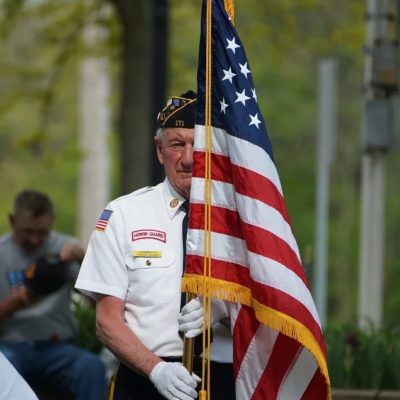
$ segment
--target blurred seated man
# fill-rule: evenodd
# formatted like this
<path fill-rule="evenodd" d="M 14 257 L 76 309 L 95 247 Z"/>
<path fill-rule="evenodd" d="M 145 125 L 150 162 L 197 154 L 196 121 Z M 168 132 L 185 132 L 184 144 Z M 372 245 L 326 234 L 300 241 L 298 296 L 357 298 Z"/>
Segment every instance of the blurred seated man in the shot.
<path fill-rule="evenodd" d="M 72 394 L 75 400 L 106 400 L 107 387 L 104 365 L 96 355 L 82 349 L 73 344 L 77 331 L 71 307 L 71 293 L 84 253 L 77 240 L 64 234 L 52 231 L 55 216 L 51 200 L 45 194 L 32 190 L 24 190 L 15 197 L 13 213 L 9 217 L 11 232 L 0 237 L 0 350 L 26 380 L 33 385 L 38 385 L 49 389 Z"/>

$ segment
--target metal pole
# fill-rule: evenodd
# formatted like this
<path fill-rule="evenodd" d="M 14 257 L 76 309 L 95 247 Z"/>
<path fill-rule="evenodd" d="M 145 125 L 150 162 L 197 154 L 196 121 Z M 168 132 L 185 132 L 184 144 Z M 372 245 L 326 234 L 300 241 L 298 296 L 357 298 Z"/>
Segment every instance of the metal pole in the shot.
<path fill-rule="evenodd" d="M 333 158 L 336 138 L 336 73 L 337 67 L 335 61 L 331 59 L 321 60 L 319 67 L 319 109 L 318 132 L 318 153 L 317 176 L 317 189 L 316 204 L 317 208 L 315 241 L 316 253 L 315 273 L 314 286 L 315 300 L 322 326 L 325 326 L 326 322 L 327 306 L 326 307 L 327 289 L 327 233 L 329 202 L 330 166 Z"/>
<path fill-rule="evenodd" d="M 383 125 L 379 130 L 379 136 L 375 135 L 372 146 L 368 142 L 372 135 L 371 125 L 376 122 L 368 115 L 367 106 L 373 106 L 370 110 L 378 110 L 373 100 L 383 100 L 388 96 L 384 89 L 374 82 L 374 62 L 379 60 L 379 56 L 373 51 L 382 43 L 387 42 L 389 33 L 390 0 L 367 0 L 366 30 L 367 48 L 365 59 L 364 82 L 365 98 L 363 122 L 363 132 L 366 139 L 365 148 L 362 163 L 361 219 L 360 256 L 359 301 L 359 325 L 363 327 L 372 322 L 375 326 L 380 327 L 382 320 L 382 307 L 384 252 L 384 214 L 385 192 L 386 149 L 382 146 L 376 144 L 383 137 L 388 134 L 388 126 Z"/>
<path fill-rule="evenodd" d="M 183 352 L 182 362 L 185 368 L 191 373 L 193 372 L 194 352 L 194 338 L 188 338 L 184 337 L 184 341 Z M 186 292 L 186 303 L 187 303 L 196 297 L 193 293 Z"/>

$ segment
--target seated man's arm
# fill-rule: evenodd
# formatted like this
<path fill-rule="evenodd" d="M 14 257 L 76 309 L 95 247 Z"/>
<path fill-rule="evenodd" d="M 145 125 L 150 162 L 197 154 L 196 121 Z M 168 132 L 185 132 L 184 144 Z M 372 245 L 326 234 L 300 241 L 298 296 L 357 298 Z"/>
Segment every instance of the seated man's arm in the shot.
<path fill-rule="evenodd" d="M 1 301 L 0 302 L 0 323 L 4 322 L 16 312 L 20 310 L 36 303 L 40 298 L 39 296 L 35 294 L 25 286 L 21 286 L 16 289 L 13 293 Z"/>
<path fill-rule="evenodd" d="M 85 253 L 84 249 L 77 243 L 71 242 L 64 244 L 59 254 L 60 258 L 63 262 L 76 262 L 81 263 L 84 257 Z"/>

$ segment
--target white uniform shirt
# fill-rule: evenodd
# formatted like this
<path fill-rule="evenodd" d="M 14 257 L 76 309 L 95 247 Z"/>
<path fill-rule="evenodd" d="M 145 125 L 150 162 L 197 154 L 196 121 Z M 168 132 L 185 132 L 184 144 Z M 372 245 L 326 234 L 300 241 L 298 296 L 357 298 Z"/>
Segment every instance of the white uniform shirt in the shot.
<path fill-rule="evenodd" d="M 38 400 L 37 396 L 34 393 L 28 384 L 4 355 L 4 354 L 0 352 L 0 400 L 10 400 L 14 399 L 23 400 Z"/>
<path fill-rule="evenodd" d="M 229 328 L 220 323 L 213 324 L 213 341 L 211 345 L 211 360 L 216 361 L 222 363 L 233 363 L 233 345 L 231 332 Z"/>
<path fill-rule="evenodd" d="M 154 353 L 162 357 L 182 355 L 183 342 L 178 333 L 178 320 L 180 308 L 182 268 L 182 221 L 185 214 L 179 207 L 184 200 L 172 187 L 167 179 L 155 187 L 144 188 L 110 202 L 106 208 L 112 212 L 108 220 L 97 225 L 100 229 L 93 232 L 75 287 L 95 299 L 97 293 L 115 296 L 125 301 L 125 321 L 138 338 Z"/>

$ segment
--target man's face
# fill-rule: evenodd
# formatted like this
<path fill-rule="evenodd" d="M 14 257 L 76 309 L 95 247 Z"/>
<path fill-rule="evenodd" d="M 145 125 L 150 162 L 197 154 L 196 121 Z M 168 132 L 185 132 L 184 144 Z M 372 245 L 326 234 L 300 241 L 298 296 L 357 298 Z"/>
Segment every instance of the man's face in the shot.
<path fill-rule="evenodd" d="M 194 133 L 194 129 L 180 128 L 167 128 L 163 133 L 162 138 L 156 138 L 155 140 L 157 147 L 157 153 L 160 163 L 164 166 L 167 177 L 173 186 L 181 195 L 187 199 L 189 198 L 192 174 L 193 156 Z"/>
<path fill-rule="evenodd" d="M 35 218 L 29 211 L 23 211 L 14 215 L 10 215 L 9 218 L 12 230 L 12 236 L 15 243 L 28 252 L 34 252 L 41 247 L 47 238 L 52 227 L 54 218 L 53 218 L 52 214 L 44 214 Z"/>

